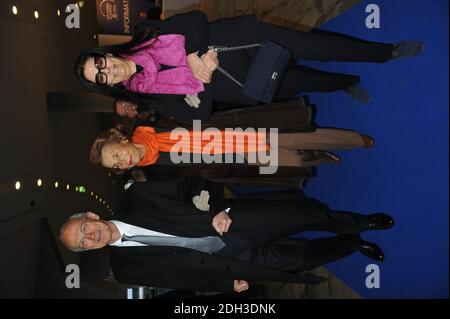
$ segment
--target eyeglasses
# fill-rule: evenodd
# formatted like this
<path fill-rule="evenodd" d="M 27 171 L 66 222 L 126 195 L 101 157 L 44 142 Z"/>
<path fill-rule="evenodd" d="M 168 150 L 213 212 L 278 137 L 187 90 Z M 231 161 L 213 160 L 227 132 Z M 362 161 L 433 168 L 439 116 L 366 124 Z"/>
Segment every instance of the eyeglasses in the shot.
<path fill-rule="evenodd" d="M 85 245 L 86 241 L 85 242 L 86 230 L 88 222 L 87 218 L 86 218 L 84 223 L 81 225 L 81 229 L 82 237 L 79 244 L 79 248 L 82 250 L 84 250 L 86 249 Z"/>
<path fill-rule="evenodd" d="M 98 71 L 95 78 L 96 84 L 103 85 L 107 85 L 108 81 L 108 75 L 101 71 L 107 67 L 107 60 L 105 56 L 103 55 L 97 55 L 95 56 L 94 57 L 94 63 L 95 67 Z"/>

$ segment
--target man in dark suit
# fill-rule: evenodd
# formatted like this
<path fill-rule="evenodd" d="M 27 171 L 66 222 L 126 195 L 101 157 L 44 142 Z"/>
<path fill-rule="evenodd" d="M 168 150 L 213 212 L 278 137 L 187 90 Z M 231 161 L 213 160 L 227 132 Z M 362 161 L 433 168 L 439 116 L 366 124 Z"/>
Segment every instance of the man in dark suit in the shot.
<path fill-rule="evenodd" d="M 299 273 L 320 265 L 337 260 L 358 251 L 375 260 L 381 261 L 385 258 L 380 248 L 375 244 L 363 240 L 356 234 L 368 230 L 392 228 L 393 220 L 389 215 L 379 213 L 366 216 L 349 212 L 331 212 L 326 205 L 311 199 L 286 200 L 236 199 L 231 202 L 223 197 L 223 186 L 198 178 L 187 178 L 173 181 L 136 183 L 131 186 L 125 195 L 121 209 L 115 220 L 102 221 L 97 214 L 88 213 L 70 218 L 61 228 L 61 239 L 67 248 L 76 251 L 102 248 L 107 245 L 112 245 L 111 264 L 116 278 L 119 282 L 183 290 L 214 291 L 231 291 L 240 292 L 248 289 L 249 281 L 257 280 L 305 283 L 318 283 L 324 279 L 308 273 Z M 316 231 L 321 230 L 339 233 L 337 236 L 312 240 L 287 237 L 301 231 Z"/>

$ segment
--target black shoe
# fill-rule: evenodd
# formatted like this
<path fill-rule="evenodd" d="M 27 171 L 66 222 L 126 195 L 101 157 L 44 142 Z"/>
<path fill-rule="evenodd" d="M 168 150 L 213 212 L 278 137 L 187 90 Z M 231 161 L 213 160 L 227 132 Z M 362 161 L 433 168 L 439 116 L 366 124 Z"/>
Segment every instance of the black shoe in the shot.
<path fill-rule="evenodd" d="M 384 261 L 384 254 L 379 246 L 374 243 L 368 242 L 361 239 L 355 246 L 355 249 L 360 252 L 367 257 L 373 260 L 378 261 Z"/>
<path fill-rule="evenodd" d="M 354 85 L 344 90 L 346 93 L 348 95 L 353 99 L 364 104 L 367 104 L 371 102 L 371 98 L 368 92 L 358 85 Z"/>
<path fill-rule="evenodd" d="M 398 58 L 407 57 L 413 57 L 418 55 L 422 53 L 423 52 L 425 47 L 423 43 L 419 41 L 415 40 L 412 40 L 408 41 L 404 41 L 394 45 L 393 54 L 392 58 L 394 59 Z"/>
<path fill-rule="evenodd" d="M 375 143 L 374 139 L 371 137 L 367 135 L 363 134 L 362 133 L 361 137 L 363 140 L 364 144 L 364 148 L 370 148 L 374 147 Z"/>
<path fill-rule="evenodd" d="M 369 220 L 369 227 L 368 225 L 369 230 L 385 230 L 390 228 L 393 227 L 394 223 L 394 219 L 390 216 L 386 214 L 382 213 L 376 213 L 367 216 Z"/>

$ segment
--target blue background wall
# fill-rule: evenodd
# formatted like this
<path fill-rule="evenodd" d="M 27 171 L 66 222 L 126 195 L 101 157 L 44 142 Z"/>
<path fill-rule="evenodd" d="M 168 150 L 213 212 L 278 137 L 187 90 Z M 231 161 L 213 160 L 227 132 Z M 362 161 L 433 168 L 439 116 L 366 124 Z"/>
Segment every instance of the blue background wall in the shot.
<path fill-rule="evenodd" d="M 396 226 L 390 231 L 365 233 L 362 238 L 379 243 L 386 255 L 386 260 L 380 266 L 382 286 L 378 289 L 368 289 L 365 285 L 365 267 L 372 262 L 359 253 L 329 265 L 329 269 L 364 297 L 373 298 L 448 297 L 448 214 L 449 210 L 448 191 L 448 28 L 449 1 L 445 0 L 422 1 L 418 0 L 395 0 L 375 1 L 365 1 L 324 25 L 322 29 L 344 33 L 373 41 L 392 42 L 408 39 L 420 39 L 426 43 L 426 51 L 420 57 L 395 60 L 385 64 L 300 62 L 320 69 L 362 75 L 361 85 L 370 91 L 374 101 L 368 105 L 358 104 L 341 92 L 333 93 L 310 94 L 311 101 L 318 106 L 317 123 L 321 126 L 352 128 L 373 136 L 377 142 L 374 149 L 339 152 L 344 162 L 339 166 L 331 165 L 318 168 L 318 177 L 312 179 L 304 190 L 307 195 L 318 198 L 336 209 L 345 209 L 367 213 L 381 211 L 388 212 L 396 218 Z M 365 25 L 365 7 L 372 2 L 380 6 L 381 12 L 381 29 L 367 29 Z"/>

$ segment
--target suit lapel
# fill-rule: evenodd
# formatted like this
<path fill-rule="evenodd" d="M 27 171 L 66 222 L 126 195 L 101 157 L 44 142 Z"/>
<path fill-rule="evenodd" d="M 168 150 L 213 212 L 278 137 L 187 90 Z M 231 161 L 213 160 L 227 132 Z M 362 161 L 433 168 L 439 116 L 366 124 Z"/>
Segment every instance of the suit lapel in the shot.
<path fill-rule="evenodd" d="M 152 217 L 153 216 L 144 215 L 140 212 L 136 210 L 132 210 L 127 213 L 123 213 L 118 216 L 117 220 L 121 221 L 127 224 L 147 229 L 149 230 L 163 233 L 178 236 L 187 236 L 183 233 L 181 233 L 170 226 L 167 222 L 163 222 L 157 219 Z M 151 209 L 159 209 L 155 207 Z"/>

